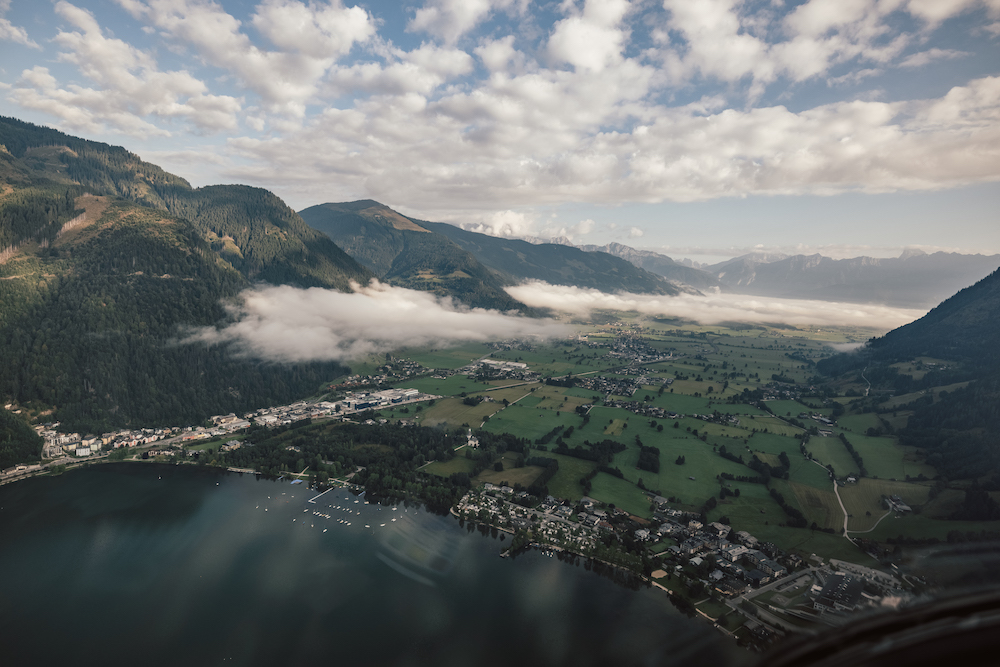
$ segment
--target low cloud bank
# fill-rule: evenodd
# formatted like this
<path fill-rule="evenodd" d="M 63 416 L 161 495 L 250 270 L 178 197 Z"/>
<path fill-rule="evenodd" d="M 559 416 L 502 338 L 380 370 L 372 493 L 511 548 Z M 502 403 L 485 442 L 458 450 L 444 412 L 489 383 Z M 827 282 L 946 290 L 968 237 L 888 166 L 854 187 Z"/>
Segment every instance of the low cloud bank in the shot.
<path fill-rule="evenodd" d="M 230 310 L 236 321 L 221 327 L 203 327 L 187 331 L 182 343 L 232 344 L 240 354 L 277 362 L 346 361 L 407 346 L 445 346 L 467 341 L 485 341 L 529 337 L 548 338 L 570 334 L 570 328 L 548 319 L 539 320 L 478 308 L 468 308 L 450 299 L 423 292 L 373 282 L 370 286 L 352 285 L 354 292 L 346 293 L 320 288 L 303 289 L 287 286 L 260 287 L 244 291 Z"/>
<path fill-rule="evenodd" d="M 684 318 L 704 324 L 715 324 L 723 322 L 780 323 L 796 326 L 865 326 L 889 330 L 910 322 L 924 315 L 926 311 L 869 304 L 860 304 L 762 297 L 733 294 L 714 293 L 703 296 L 687 294 L 667 296 L 625 293 L 608 294 L 592 289 L 553 285 L 536 281 L 508 288 L 507 292 L 514 298 L 531 307 L 545 308 L 580 316 L 585 316 L 595 310 L 637 311 L 647 315 Z"/>

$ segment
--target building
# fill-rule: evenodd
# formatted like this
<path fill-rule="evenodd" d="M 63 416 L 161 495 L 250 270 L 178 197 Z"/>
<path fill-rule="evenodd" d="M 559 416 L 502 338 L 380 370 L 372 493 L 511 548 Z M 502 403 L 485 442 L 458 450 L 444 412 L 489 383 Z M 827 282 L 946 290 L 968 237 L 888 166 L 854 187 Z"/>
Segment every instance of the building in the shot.
<path fill-rule="evenodd" d="M 861 598 L 863 587 L 862 582 L 849 575 L 843 574 L 835 574 L 828 579 L 821 592 L 814 602 L 814 608 L 823 613 L 834 611 L 852 611 L 856 609 Z"/>

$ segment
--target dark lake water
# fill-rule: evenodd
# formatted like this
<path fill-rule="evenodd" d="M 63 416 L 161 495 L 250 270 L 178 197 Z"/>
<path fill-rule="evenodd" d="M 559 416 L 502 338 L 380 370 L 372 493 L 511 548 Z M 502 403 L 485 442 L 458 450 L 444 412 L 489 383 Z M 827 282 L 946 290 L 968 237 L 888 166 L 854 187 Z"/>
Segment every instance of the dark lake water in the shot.
<path fill-rule="evenodd" d="M 745 663 L 749 657 L 710 627 L 677 614 L 663 593 L 649 589 L 632 590 L 574 564 L 531 551 L 512 560 L 497 557 L 505 542 L 461 527 L 455 518 L 438 516 L 414 507 L 369 504 L 345 491 L 333 490 L 320 497 L 304 486 L 184 466 L 111 464 L 70 472 L 58 478 L 39 478 L 0 487 L 0 663 L 7 665 L 226 665 L 668 665 Z"/>

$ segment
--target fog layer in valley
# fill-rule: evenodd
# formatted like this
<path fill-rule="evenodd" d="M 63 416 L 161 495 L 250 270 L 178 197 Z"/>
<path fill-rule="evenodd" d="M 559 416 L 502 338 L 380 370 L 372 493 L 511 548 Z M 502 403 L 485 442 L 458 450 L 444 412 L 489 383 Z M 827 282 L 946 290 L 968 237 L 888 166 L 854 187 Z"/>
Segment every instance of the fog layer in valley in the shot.
<path fill-rule="evenodd" d="M 670 296 L 624 293 L 607 294 L 594 289 L 554 285 L 536 281 L 508 288 L 506 292 L 529 307 L 546 308 L 578 316 L 585 316 L 595 310 L 635 311 L 645 315 L 682 318 L 705 324 L 717 324 L 722 322 L 781 323 L 796 326 L 861 326 L 889 330 L 913 321 L 926 313 L 922 310 L 897 308 L 872 304 L 857 304 L 751 296 L 716 292 L 704 295 L 682 294 L 678 296 Z"/>
<path fill-rule="evenodd" d="M 553 338 L 572 334 L 572 327 L 550 319 L 537 319 L 480 308 L 469 308 L 450 298 L 374 282 L 369 286 L 353 285 L 354 292 L 347 293 L 319 288 L 302 289 L 289 286 L 266 286 L 244 291 L 236 303 L 228 305 L 234 321 L 218 327 L 201 327 L 185 331 L 183 343 L 232 344 L 238 354 L 277 362 L 348 361 L 405 347 L 444 346 L 469 341 L 483 342 L 513 338 Z M 889 330 L 921 317 L 924 311 L 877 306 L 722 294 L 666 296 L 624 293 L 608 294 L 596 290 L 532 282 L 506 289 L 514 297 L 526 305 L 584 317 L 595 310 L 635 311 L 645 315 L 683 318 L 705 324 L 735 321 L 751 323 L 781 323 L 797 326 L 863 326 Z"/>
<path fill-rule="evenodd" d="M 187 332 L 182 342 L 232 343 L 240 354 L 278 362 L 343 361 L 357 359 L 371 353 L 384 352 L 410 346 L 442 346 L 467 341 L 488 341 L 509 338 L 568 336 L 572 329 L 550 319 L 535 319 L 478 308 L 469 308 L 447 297 L 438 297 L 430 293 L 391 286 L 374 281 L 368 287 L 353 285 L 354 292 L 348 293 L 319 288 L 302 289 L 289 286 L 266 286 L 243 291 L 238 304 L 228 306 L 236 321 L 221 327 L 201 327 Z"/>

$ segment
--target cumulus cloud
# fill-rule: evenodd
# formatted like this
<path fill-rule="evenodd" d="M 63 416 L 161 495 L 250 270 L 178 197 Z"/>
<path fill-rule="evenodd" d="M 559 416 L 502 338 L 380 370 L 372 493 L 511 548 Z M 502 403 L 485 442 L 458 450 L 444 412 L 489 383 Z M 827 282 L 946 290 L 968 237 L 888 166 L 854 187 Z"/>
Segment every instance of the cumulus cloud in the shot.
<path fill-rule="evenodd" d="M 972 54 L 967 52 L 950 49 L 933 48 L 928 50 L 912 54 L 899 63 L 899 67 L 910 68 L 922 67 L 934 61 L 947 60 L 968 56 Z"/>
<path fill-rule="evenodd" d="M 230 344 L 242 355 L 283 363 L 357 359 L 369 354 L 414 346 L 445 346 L 466 341 L 487 341 L 508 338 L 547 338 L 568 335 L 571 329 L 552 320 L 528 318 L 492 310 L 465 307 L 449 298 L 438 297 L 432 294 L 376 283 L 366 287 L 354 284 L 351 294 L 319 288 L 304 289 L 287 286 L 260 287 L 242 292 L 238 303 L 229 307 L 235 322 L 223 326 L 198 328 L 187 332 L 181 343 Z"/>
<path fill-rule="evenodd" d="M 37 49 L 41 47 L 29 37 L 27 31 L 23 28 L 12 24 L 10 20 L 3 18 L 10 7 L 10 0 L 0 0 L 0 41 L 8 41 Z"/>
<path fill-rule="evenodd" d="M 206 84 L 185 70 L 161 71 L 152 55 L 118 39 L 107 36 L 91 12 L 62 0 L 55 5 L 56 12 L 77 30 L 59 32 L 53 40 L 61 49 L 59 60 L 73 64 L 95 87 L 76 85 L 61 86 L 46 67 L 37 66 L 23 72 L 11 96 L 24 107 L 45 111 L 62 118 L 69 127 L 91 131 L 101 131 L 106 124 L 124 133 L 140 136 L 167 136 L 171 133 L 152 121 L 178 119 L 189 122 L 200 131 L 234 129 L 241 101 L 229 96 L 209 94 Z"/>
<path fill-rule="evenodd" d="M 25 71 L 8 96 L 17 104 L 58 116 L 66 127 L 93 132 L 108 126 L 138 136 L 168 135 L 180 127 L 199 133 L 226 132 L 229 170 L 217 170 L 215 180 L 235 180 L 270 187 L 299 204 L 366 197 L 455 220 L 460 211 L 476 230 L 512 237 L 554 232 L 510 211 L 576 202 L 602 204 L 702 201 L 721 197 L 940 189 L 1000 180 L 1000 97 L 994 76 L 961 81 L 945 95 L 930 99 L 876 100 L 875 92 L 830 102 L 837 92 L 870 82 L 875 90 L 900 70 L 959 57 L 960 52 L 931 45 L 929 30 L 949 18 L 976 10 L 993 17 L 1000 7 L 995 0 L 918 1 L 815 0 L 799 3 L 749 3 L 736 0 L 561 2 L 556 21 L 538 6 L 512 0 L 428 0 L 413 13 L 410 28 L 430 36 L 428 41 L 402 49 L 380 31 L 380 18 L 346 0 L 262 0 L 243 22 L 212 0 L 115 0 L 151 33 L 154 46 L 137 48 L 103 30 L 90 12 L 61 1 L 56 8 L 71 27 L 55 37 L 62 63 L 74 65 L 89 85 L 57 79 L 63 68 L 41 66 Z M 784 82 L 791 101 L 759 103 L 762 88 Z M 796 83 L 813 78 L 831 87 L 818 103 Z M 174 72 L 158 66 L 155 49 L 164 43 L 180 64 Z M 242 87 L 238 98 L 211 92 L 216 83 Z M 915 31 L 905 15 L 921 18 Z M 917 43 L 922 50 L 903 57 Z"/>
<path fill-rule="evenodd" d="M 645 315 L 675 317 L 692 320 L 704 324 L 716 324 L 729 321 L 757 323 L 783 323 L 795 326 L 863 326 L 889 330 L 910 322 L 924 315 L 926 311 L 874 305 L 865 305 L 818 301 L 773 298 L 717 293 L 705 295 L 682 294 L 674 297 L 667 296 L 623 293 L 610 294 L 591 289 L 568 286 L 558 286 L 537 281 L 507 288 L 508 294 L 530 307 L 546 308 L 583 317 L 596 310 L 636 311 Z"/>
<path fill-rule="evenodd" d="M 233 73 L 244 85 L 257 93 L 272 110 L 296 117 L 304 116 L 306 104 L 317 94 L 320 83 L 339 58 L 348 53 L 354 44 L 368 41 L 375 33 L 374 19 L 360 7 L 344 7 L 340 0 L 306 5 L 296 0 L 266 0 L 258 7 L 252 19 L 253 25 L 279 49 L 270 50 L 257 46 L 243 30 L 241 22 L 212 0 L 116 0 L 135 17 L 146 21 L 179 46 L 194 48 L 205 61 Z"/>
<path fill-rule="evenodd" d="M 522 212 L 516 212 L 509 209 L 488 214 L 478 222 L 461 224 L 462 228 L 467 230 L 499 237 L 512 238 L 519 238 L 533 234 L 534 222 L 529 216 Z"/>
<path fill-rule="evenodd" d="M 630 6 L 627 0 L 587 0 L 582 12 L 576 13 L 556 23 L 548 42 L 548 54 L 558 63 L 566 63 L 583 70 L 599 71 L 622 60 L 622 48 L 629 32 L 619 26 Z"/>
<path fill-rule="evenodd" d="M 425 32 L 435 36 L 447 43 L 452 44 L 486 18 L 495 6 L 505 7 L 511 5 L 510 0 L 429 0 L 424 7 L 417 9 L 414 16 L 407 24 L 407 30 L 415 32 Z"/>

